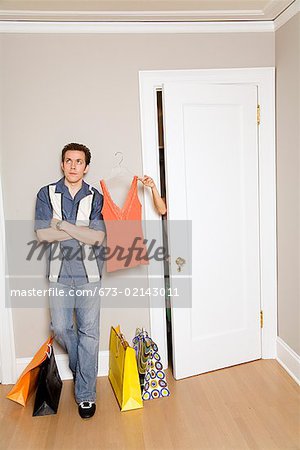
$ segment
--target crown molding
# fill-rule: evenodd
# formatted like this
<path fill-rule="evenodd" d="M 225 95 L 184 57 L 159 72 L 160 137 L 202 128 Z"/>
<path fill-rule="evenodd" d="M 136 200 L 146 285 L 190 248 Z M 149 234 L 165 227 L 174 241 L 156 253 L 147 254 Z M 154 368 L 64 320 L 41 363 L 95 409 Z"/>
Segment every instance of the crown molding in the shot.
<path fill-rule="evenodd" d="M 14 1 L 0 1 L 0 21 L 23 22 L 49 22 L 53 23 L 60 22 L 89 22 L 93 23 L 104 22 L 114 23 L 125 22 L 153 22 L 157 23 L 174 22 L 198 22 L 214 22 L 218 23 L 231 22 L 273 21 L 298 0 L 267 0 L 262 8 L 251 9 L 231 8 L 232 2 L 224 3 L 223 9 L 213 9 L 214 1 L 206 1 L 206 8 L 209 4 L 210 9 L 194 9 L 195 3 L 191 1 L 180 2 L 184 9 L 179 8 L 179 2 L 161 1 L 146 2 L 136 1 L 127 1 L 125 7 L 123 1 L 106 0 L 96 1 L 83 1 L 71 0 L 62 2 L 49 0 Z"/>
<path fill-rule="evenodd" d="M 275 20 L 275 19 L 278 15 L 289 7 L 295 0 L 290 0 L 286 1 L 282 0 L 269 0 L 262 10 L 263 14 L 266 19 Z"/>
<path fill-rule="evenodd" d="M 64 21 L 69 21 L 73 20 L 80 21 L 127 21 L 202 21 L 222 21 L 227 19 L 232 21 L 235 20 L 272 20 L 266 16 L 263 10 L 257 10 L 166 10 L 124 11 L 120 10 L 116 11 L 110 10 L 106 11 L 80 10 L 65 10 L 61 11 L 57 10 L 48 11 L 42 10 L 0 10 L 0 20 L 6 20 L 19 21 L 24 20 L 33 21 L 37 20 Z"/>
<path fill-rule="evenodd" d="M 272 32 L 276 31 L 300 11 L 300 0 L 295 0 L 274 20 L 231 20 L 235 17 L 241 16 L 241 11 L 219 11 L 225 18 L 230 16 L 230 20 L 211 20 L 216 11 L 130 11 L 120 11 L 116 12 L 108 11 L 101 12 L 97 11 L 7 11 L 0 11 L 0 33 L 86 33 L 95 34 L 108 33 L 177 33 L 181 34 L 192 33 L 213 33 Z M 244 10 L 243 14 L 250 17 L 254 15 L 261 17 L 266 13 L 260 10 Z M 270 1 L 265 8 L 269 9 L 274 4 Z M 10 20 L 14 17 L 22 17 L 22 20 Z M 204 14 L 208 20 L 203 20 Z M 197 13 L 201 19 L 197 19 Z M 172 16 L 173 20 L 169 20 Z"/>
<path fill-rule="evenodd" d="M 295 0 L 290 6 L 277 17 L 274 21 L 274 30 L 276 31 L 298 13 L 300 12 L 300 0 Z"/>
<path fill-rule="evenodd" d="M 146 23 L 134 22 L 130 23 L 126 22 L 30 22 L 0 21 L 0 33 L 81 33 L 88 33 L 92 34 L 111 33 L 178 33 L 231 33 L 254 32 L 274 32 L 274 27 L 273 21 L 225 22 L 179 22 L 166 22 Z"/>

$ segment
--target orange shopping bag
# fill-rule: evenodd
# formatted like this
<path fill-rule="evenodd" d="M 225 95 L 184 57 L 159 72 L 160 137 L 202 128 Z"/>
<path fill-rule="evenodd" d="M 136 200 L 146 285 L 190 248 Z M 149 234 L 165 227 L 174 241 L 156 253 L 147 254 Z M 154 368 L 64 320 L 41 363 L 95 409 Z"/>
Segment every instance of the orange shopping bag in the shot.
<path fill-rule="evenodd" d="M 45 361 L 47 357 L 47 353 L 49 350 L 49 346 L 51 346 L 53 341 L 53 336 L 51 336 L 39 349 L 34 356 L 32 360 L 24 370 L 20 376 L 16 383 L 9 393 L 5 397 L 24 406 L 31 395 L 37 387 L 38 376 L 40 369 L 40 365 Z"/>

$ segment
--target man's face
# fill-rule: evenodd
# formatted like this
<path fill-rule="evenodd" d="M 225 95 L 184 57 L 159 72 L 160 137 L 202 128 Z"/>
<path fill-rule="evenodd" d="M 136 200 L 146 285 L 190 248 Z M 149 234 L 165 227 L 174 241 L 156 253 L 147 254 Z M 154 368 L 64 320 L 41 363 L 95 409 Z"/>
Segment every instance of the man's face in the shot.
<path fill-rule="evenodd" d="M 85 153 L 81 151 L 73 150 L 68 150 L 65 154 L 64 158 L 64 162 L 61 163 L 61 166 L 64 173 L 66 179 L 71 183 L 75 183 L 81 180 L 86 173 L 88 172 L 89 166 L 86 166 L 85 157 Z"/>

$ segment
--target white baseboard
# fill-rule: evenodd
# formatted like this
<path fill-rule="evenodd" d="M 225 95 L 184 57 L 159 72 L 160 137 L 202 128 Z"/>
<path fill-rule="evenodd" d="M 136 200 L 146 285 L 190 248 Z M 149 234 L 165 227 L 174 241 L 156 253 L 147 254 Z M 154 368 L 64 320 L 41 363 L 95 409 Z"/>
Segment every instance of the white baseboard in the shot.
<path fill-rule="evenodd" d="M 279 337 L 277 337 L 277 354 L 276 359 L 295 381 L 300 385 L 300 356 L 295 352 Z M 68 365 L 68 358 L 67 354 L 60 354 L 55 356 L 59 372 L 62 380 L 67 380 L 72 379 L 72 374 Z M 98 376 L 108 376 L 109 356 L 109 351 L 99 351 L 98 368 Z M 14 384 L 22 372 L 30 362 L 32 358 L 17 358 L 16 363 L 16 368 L 17 376 L 16 380 L 12 380 L 11 383 Z"/>
<path fill-rule="evenodd" d="M 295 381 L 300 385 L 300 356 L 295 352 L 279 337 L 277 337 L 277 355 L 276 359 Z"/>
<path fill-rule="evenodd" d="M 71 370 L 69 368 L 69 360 L 67 354 L 55 354 L 55 357 L 61 379 L 66 380 L 73 379 Z M 98 376 L 108 376 L 109 356 L 109 351 L 100 351 L 98 358 Z M 20 375 L 26 367 L 30 362 L 32 358 L 17 358 L 16 363 L 16 368 L 17 376 L 16 380 L 12 380 L 11 384 L 15 383 Z"/>

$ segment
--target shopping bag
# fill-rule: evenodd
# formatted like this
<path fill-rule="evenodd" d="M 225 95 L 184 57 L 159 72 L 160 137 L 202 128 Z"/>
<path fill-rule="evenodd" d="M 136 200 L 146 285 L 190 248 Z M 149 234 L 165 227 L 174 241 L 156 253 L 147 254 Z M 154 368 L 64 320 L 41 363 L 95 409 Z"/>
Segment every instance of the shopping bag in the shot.
<path fill-rule="evenodd" d="M 16 383 L 7 395 L 6 398 L 16 402 L 24 406 L 37 387 L 38 376 L 40 371 L 40 367 L 42 363 L 46 360 L 49 347 L 52 344 L 54 337 L 52 336 L 47 339 L 47 340 L 40 348 L 36 353 L 31 361 L 24 370 L 18 379 Z"/>
<path fill-rule="evenodd" d="M 33 412 L 33 416 L 43 416 L 47 415 L 56 414 L 58 409 L 59 401 L 62 388 L 62 381 L 59 374 L 56 362 L 52 345 L 50 345 L 46 360 L 42 363 L 39 374 L 36 394 Z"/>
<path fill-rule="evenodd" d="M 120 407 L 121 411 L 124 411 L 142 408 L 143 404 L 141 394 L 135 351 L 124 338 L 120 331 L 119 325 L 117 328 L 111 327 L 109 349 L 109 373 L 108 377 Z"/>
<path fill-rule="evenodd" d="M 158 352 L 158 348 L 154 341 L 149 337 L 147 332 L 143 329 L 136 329 L 136 335 L 133 340 L 133 346 L 136 352 L 137 364 L 139 373 L 142 396 L 143 401 L 162 397 L 166 397 L 170 395 L 170 393 L 161 361 L 161 358 Z"/>

